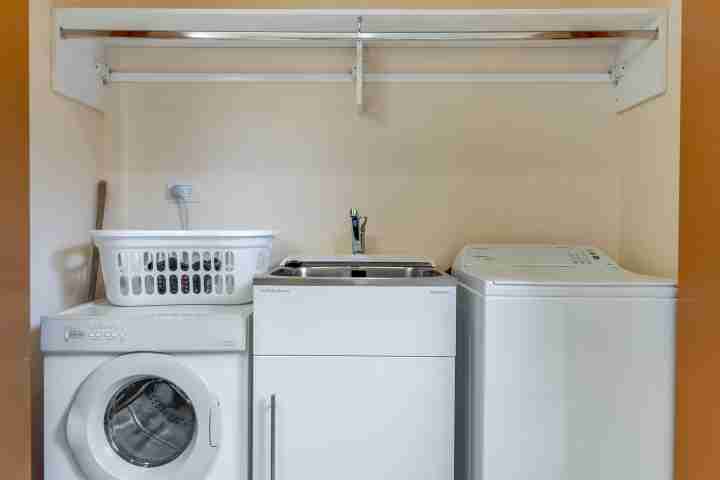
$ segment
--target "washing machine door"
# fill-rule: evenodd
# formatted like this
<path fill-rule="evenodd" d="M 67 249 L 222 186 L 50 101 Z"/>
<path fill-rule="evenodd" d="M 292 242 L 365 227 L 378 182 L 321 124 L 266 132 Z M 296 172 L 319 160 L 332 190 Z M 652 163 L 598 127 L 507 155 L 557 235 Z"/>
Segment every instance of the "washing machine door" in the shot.
<path fill-rule="evenodd" d="M 74 457 L 89 480 L 174 480 L 182 478 L 197 480 L 204 479 L 218 452 L 220 437 L 220 404 L 201 378 L 171 355 L 140 353 L 121 356 L 102 365 L 87 378 L 77 392 L 69 413 L 67 423 L 67 438 Z"/>

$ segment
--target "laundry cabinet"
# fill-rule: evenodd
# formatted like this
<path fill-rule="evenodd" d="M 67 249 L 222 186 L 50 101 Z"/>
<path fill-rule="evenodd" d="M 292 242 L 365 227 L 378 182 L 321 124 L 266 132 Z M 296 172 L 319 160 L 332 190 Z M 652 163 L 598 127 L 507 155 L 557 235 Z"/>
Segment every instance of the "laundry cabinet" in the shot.
<path fill-rule="evenodd" d="M 255 360 L 256 437 L 255 479 L 315 480 L 418 479 L 452 479 L 452 392 L 453 362 L 448 359 L 413 358 L 291 357 L 264 357 Z"/>
<path fill-rule="evenodd" d="M 324 286 L 310 287 L 256 287 L 255 299 L 253 378 L 253 480 L 451 480 L 453 476 L 455 335 L 455 287 L 394 288 L 390 289 Z M 428 302 L 418 302 L 418 294 Z"/>

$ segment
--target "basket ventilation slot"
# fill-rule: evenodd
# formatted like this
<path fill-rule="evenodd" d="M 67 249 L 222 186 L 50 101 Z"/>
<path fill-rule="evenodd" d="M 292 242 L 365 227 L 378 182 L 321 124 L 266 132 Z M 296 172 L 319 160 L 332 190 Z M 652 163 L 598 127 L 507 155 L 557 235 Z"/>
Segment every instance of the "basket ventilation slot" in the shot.
<path fill-rule="evenodd" d="M 235 294 L 235 253 L 229 250 L 223 251 L 207 251 L 162 251 L 122 252 L 117 254 L 117 268 L 120 274 L 120 293 L 124 296 L 206 295 L 224 296 Z"/>

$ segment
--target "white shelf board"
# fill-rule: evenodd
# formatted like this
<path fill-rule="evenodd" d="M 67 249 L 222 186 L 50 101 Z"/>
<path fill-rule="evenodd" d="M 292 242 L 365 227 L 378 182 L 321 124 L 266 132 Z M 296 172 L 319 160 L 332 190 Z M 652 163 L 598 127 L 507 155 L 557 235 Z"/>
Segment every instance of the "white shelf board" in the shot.
<path fill-rule="evenodd" d="M 101 30 L 315 32 L 357 32 L 358 17 L 362 17 L 362 32 L 466 32 L 587 30 L 594 31 L 632 30 L 659 27 L 660 40 L 525 41 L 511 44 L 529 49 L 551 47 L 570 48 L 614 45 L 618 50 L 615 75 L 578 73 L 476 74 L 455 73 L 415 74 L 364 73 L 364 81 L 430 82 L 518 82 L 535 83 L 558 82 L 605 82 L 609 77 L 616 81 L 618 112 L 665 92 L 667 82 L 667 12 L 663 9 L 557 9 L 489 10 L 267 10 L 171 9 L 112 9 L 72 8 L 55 10 L 56 31 L 54 65 L 54 88 L 59 92 L 102 111 L 102 85 L 95 72 L 95 64 L 104 62 L 106 46 L 219 46 L 232 48 L 265 46 L 269 47 L 310 46 L 356 48 L 354 40 L 312 41 L 243 41 L 239 42 L 196 40 L 80 39 L 64 40 L 59 37 L 60 29 Z M 193 74 L 132 73 L 114 73 L 107 80 L 111 82 L 197 81 L 351 81 L 351 74 Z M 392 42 L 371 44 L 371 48 L 382 48 L 386 45 L 422 48 L 432 46 L 473 48 L 510 46 L 508 42 L 439 41 L 435 42 Z"/>
<path fill-rule="evenodd" d="M 306 10 L 264 10 L 260 9 L 238 10 L 206 9 L 113 9 L 69 8 L 56 10 L 56 17 L 60 26 L 71 29 L 127 30 L 295 31 L 300 32 L 355 32 L 357 28 L 357 17 L 363 17 L 363 30 L 369 32 L 413 32 L 523 30 L 546 29 L 554 30 L 571 29 L 620 30 L 646 27 L 656 21 L 661 9 L 522 9 L 500 10 L 478 9 L 439 10 L 355 9 Z"/>

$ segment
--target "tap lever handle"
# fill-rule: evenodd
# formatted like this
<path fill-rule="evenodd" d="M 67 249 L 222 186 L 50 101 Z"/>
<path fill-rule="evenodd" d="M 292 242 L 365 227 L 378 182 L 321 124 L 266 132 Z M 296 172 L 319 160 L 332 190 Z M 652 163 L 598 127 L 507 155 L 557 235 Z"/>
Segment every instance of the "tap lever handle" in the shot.
<path fill-rule="evenodd" d="M 367 225 L 368 217 L 360 216 L 358 209 L 352 208 L 350 212 L 352 231 L 352 249 L 353 255 L 365 253 L 365 233 Z"/>

